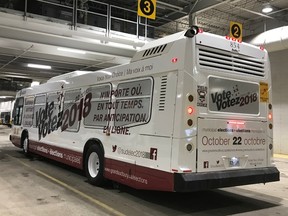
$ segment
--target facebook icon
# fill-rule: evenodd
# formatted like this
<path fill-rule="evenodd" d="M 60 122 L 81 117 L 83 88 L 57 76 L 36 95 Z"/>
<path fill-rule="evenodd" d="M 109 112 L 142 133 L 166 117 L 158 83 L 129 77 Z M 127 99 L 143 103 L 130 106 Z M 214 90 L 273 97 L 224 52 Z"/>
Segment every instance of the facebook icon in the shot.
<path fill-rule="evenodd" d="M 150 148 L 150 159 L 153 160 L 157 160 L 157 148 Z"/>

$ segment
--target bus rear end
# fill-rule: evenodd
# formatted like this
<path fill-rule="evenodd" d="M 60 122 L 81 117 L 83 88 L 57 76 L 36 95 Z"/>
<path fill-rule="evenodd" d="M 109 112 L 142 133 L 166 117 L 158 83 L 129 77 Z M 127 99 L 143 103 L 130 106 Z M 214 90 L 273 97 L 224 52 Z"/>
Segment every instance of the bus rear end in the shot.
<path fill-rule="evenodd" d="M 279 172 L 273 163 L 273 133 L 272 110 L 271 79 L 269 59 L 266 50 L 226 37 L 222 37 L 206 33 L 200 33 L 193 38 L 186 38 L 192 41 L 190 47 L 193 51 L 191 56 L 193 64 L 186 58 L 186 77 L 183 81 L 185 86 L 183 95 L 192 95 L 194 99 L 190 100 L 185 98 L 183 108 L 188 114 L 184 115 L 182 121 L 183 127 L 182 140 L 190 143 L 195 152 L 195 164 L 192 169 L 192 173 L 175 174 L 175 191 L 191 191 L 232 186 L 279 181 Z M 189 118 L 194 123 L 189 127 Z"/>

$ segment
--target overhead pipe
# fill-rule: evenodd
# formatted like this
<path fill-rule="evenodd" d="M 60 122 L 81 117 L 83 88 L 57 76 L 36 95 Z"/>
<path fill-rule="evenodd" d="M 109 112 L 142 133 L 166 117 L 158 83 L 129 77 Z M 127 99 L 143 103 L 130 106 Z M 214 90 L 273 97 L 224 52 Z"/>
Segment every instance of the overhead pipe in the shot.
<path fill-rule="evenodd" d="M 34 45 L 32 43 L 32 45 L 23 51 L 20 55 L 16 56 L 11 60 L 9 61 L 1 67 L 0 66 L 0 71 L 13 62 L 19 58 L 23 56 L 28 52 L 31 50 Z"/>
<path fill-rule="evenodd" d="M 269 30 L 258 35 L 250 40 L 249 43 L 259 46 L 264 46 L 264 48 L 266 48 L 268 52 L 273 52 L 288 49 L 288 26 L 285 26 L 278 28 L 270 30 Z"/>

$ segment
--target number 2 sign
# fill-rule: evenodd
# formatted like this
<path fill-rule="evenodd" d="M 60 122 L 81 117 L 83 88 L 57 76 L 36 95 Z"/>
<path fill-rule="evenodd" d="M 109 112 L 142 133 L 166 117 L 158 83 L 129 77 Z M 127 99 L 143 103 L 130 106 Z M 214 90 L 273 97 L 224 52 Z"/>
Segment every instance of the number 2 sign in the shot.
<path fill-rule="evenodd" d="M 242 41 L 242 25 L 241 23 L 233 22 L 231 20 L 230 25 L 230 37 L 233 38 L 237 39 Z"/>
<path fill-rule="evenodd" d="M 156 0 L 138 0 L 138 15 L 141 16 L 152 19 L 155 19 L 156 17 Z"/>

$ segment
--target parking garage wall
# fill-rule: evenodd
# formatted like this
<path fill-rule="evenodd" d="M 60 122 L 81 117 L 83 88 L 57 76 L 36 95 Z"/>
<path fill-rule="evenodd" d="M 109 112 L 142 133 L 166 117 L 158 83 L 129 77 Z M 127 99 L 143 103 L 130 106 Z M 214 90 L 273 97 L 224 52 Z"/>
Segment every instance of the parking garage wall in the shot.
<path fill-rule="evenodd" d="M 273 97 L 272 101 L 273 105 L 273 113 L 274 127 L 273 131 L 274 135 L 274 153 L 284 154 L 288 154 L 288 106 L 288 63 L 287 59 L 288 53 L 288 49 L 284 50 L 269 53 L 270 57 L 272 74 L 272 83 Z"/>

